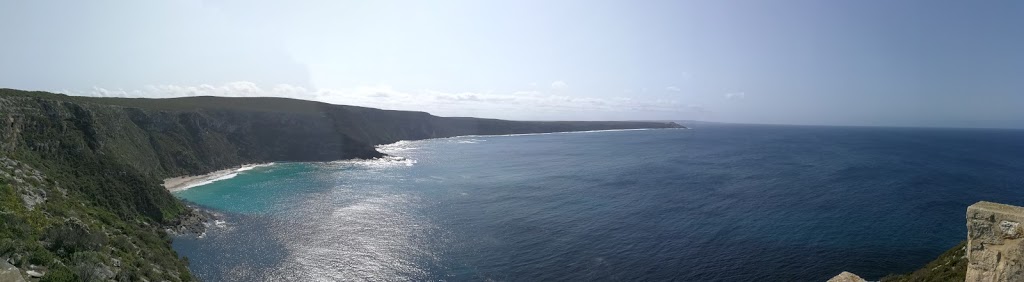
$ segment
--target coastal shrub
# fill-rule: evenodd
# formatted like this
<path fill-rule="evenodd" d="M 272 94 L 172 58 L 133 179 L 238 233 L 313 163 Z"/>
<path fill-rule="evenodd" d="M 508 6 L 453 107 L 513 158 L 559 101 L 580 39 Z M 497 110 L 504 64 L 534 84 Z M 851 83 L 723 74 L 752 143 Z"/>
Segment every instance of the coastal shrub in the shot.
<path fill-rule="evenodd" d="M 4 212 L 0 212 L 0 236 L 11 238 L 27 238 L 32 237 L 33 229 L 29 222 L 27 222 L 24 218 L 13 213 Z"/>
<path fill-rule="evenodd" d="M 75 253 L 81 251 L 96 250 L 105 243 L 104 237 L 94 232 L 90 232 L 82 222 L 73 219 L 65 221 L 62 225 L 49 228 L 43 237 L 45 242 L 49 243 L 49 249 L 55 252 L 69 254 Z"/>
<path fill-rule="evenodd" d="M 0 257 L 5 257 L 7 256 L 16 250 L 17 246 L 18 246 L 13 239 L 9 238 L 4 238 L 0 239 Z"/>
<path fill-rule="evenodd" d="M 125 235 L 118 235 L 113 237 L 110 241 L 110 245 L 115 248 L 121 251 L 125 252 L 129 252 L 134 249 L 133 245 L 131 244 L 130 239 Z"/>
<path fill-rule="evenodd" d="M 121 282 L 129 282 L 140 281 L 142 277 L 138 273 L 138 269 L 134 267 L 126 267 L 121 269 L 121 271 L 115 276 L 114 280 Z"/>
<path fill-rule="evenodd" d="M 71 271 L 66 267 L 58 265 L 54 267 L 50 267 L 48 272 L 40 280 L 40 282 L 63 282 L 80 281 L 84 281 L 86 280 L 80 279 Z"/>
<path fill-rule="evenodd" d="M 38 265 L 45 265 L 54 260 L 54 255 L 48 251 L 44 249 L 39 248 L 30 252 L 28 256 L 28 263 Z"/>
<path fill-rule="evenodd" d="M 906 274 L 892 275 L 888 275 L 880 279 L 881 282 L 911 282 L 913 281 L 958 282 L 964 281 L 966 277 L 967 261 L 966 256 L 966 241 L 964 241 L 942 254 L 937 258 L 919 270 Z"/>

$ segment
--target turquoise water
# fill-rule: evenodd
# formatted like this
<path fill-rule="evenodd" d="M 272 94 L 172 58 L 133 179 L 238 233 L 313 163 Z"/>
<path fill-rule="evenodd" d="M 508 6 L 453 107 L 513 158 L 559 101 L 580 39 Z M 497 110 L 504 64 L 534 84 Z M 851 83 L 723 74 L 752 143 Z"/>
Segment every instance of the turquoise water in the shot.
<path fill-rule="evenodd" d="M 204 281 L 471 280 L 528 280 L 823 281 L 845 269 L 874 280 L 888 273 L 912 271 L 965 238 L 964 209 L 980 199 L 1024 205 L 1024 131 L 879 128 L 720 125 L 687 130 L 659 130 L 455 138 L 396 143 L 380 150 L 398 157 L 386 160 L 315 163 L 282 163 L 241 172 L 235 177 L 183 191 L 175 195 L 224 214 L 225 224 L 212 227 L 203 238 L 183 237 L 174 240 L 174 249 L 191 260 L 191 270 Z"/>
<path fill-rule="evenodd" d="M 330 171 L 340 169 L 346 169 L 340 164 L 333 165 L 304 163 L 280 163 L 267 166 L 261 166 L 235 173 L 234 177 L 204 185 L 199 189 L 190 189 L 174 193 L 178 197 L 198 203 L 213 209 L 232 213 L 253 214 L 261 214 L 269 212 L 286 210 L 289 205 L 300 204 L 304 197 L 311 193 L 317 192 L 333 184 Z"/>

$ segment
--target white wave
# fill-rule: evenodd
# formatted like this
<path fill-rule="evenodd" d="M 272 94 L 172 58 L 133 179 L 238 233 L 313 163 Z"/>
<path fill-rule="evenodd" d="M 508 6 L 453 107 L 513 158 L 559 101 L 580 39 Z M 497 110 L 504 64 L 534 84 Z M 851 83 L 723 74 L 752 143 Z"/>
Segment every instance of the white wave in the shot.
<path fill-rule="evenodd" d="M 385 153 L 389 153 L 405 151 L 418 149 L 418 147 L 414 147 L 411 145 L 417 144 L 413 141 L 404 140 L 389 144 L 377 145 L 376 148 L 379 151 Z"/>
<path fill-rule="evenodd" d="M 555 132 L 539 133 L 530 133 L 514 134 L 492 135 L 468 135 L 452 137 L 450 138 L 467 138 L 490 137 L 499 137 L 522 136 L 544 135 L 559 134 L 569 134 L 588 133 L 609 132 L 632 131 L 662 130 L 665 129 L 676 129 L 674 128 L 640 128 L 636 129 L 612 129 L 600 130 L 578 131 Z"/>
<path fill-rule="evenodd" d="M 214 178 L 207 179 L 188 184 L 182 187 L 181 190 L 186 190 L 195 187 L 207 185 L 219 181 L 230 179 L 236 177 L 239 173 L 230 173 Z"/>
<path fill-rule="evenodd" d="M 195 187 L 207 185 L 220 181 L 231 179 L 238 176 L 239 173 L 251 170 L 256 168 L 274 165 L 276 163 L 267 163 L 263 164 L 252 164 L 246 165 L 233 169 L 228 169 L 214 172 L 204 175 L 192 178 L 193 179 L 187 181 L 179 187 L 174 187 L 171 191 L 184 191 Z"/>
<path fill-rule="evenodd" d="M 354 167 L 375 169 L 406 166 L 413 166 L 417 161 L 413 159 L 397 156 L 387 155 L 381 158 L 371 159 L 357 159 L 334 161 L 325 164 L 346 167 Z"/>
<path fill-rule="evenodd" d="M 659 130 L 665 130 L 686 129 L 688 128 L 639 128 L 635 129 L 613 129 L 599 130 L 577 131 L 552 132 L 540 133 L 503 134 L 501 135 L 464 135 L 434 139 L 459 139 L 472 138 L 468 141 L 478 142 L 487 140 L 485 139 L 472 139 L 475 138 L 500 137 L 529 136 L 540 135 L 569 134 L 582 134 L 589 133 L 612 132 L 638 131 Z M 403 140 L 392 144 L 404 143 L 401 146 L 408 146 L 414 144 L 415 141 Z"/>
<path fill-rule="evenodd" d="M 272 163 L 245 165 L 234 170 L 234 172 L 230 173 L 217 177 L 208 179 L 185 186 L 183 189 L 187 189 L 193 187 L 207 185 L 219 181 L 231 179 L 237 177 L 239 173 L 261 167 L 265 167 L 274 165 L 276 163 L 270 162 Z"/>
<path fill-rule="evenodd" d="M 270 162 L 272 163 L 258 164 L 246 165 L 239 168 L 235 170 L 236 173 L 251 170 L 256 168 L 263 167 L 271 166 L 275 164 L 274 162 Z"/>
<path fill-rule="evenodd" d="M 375 147 L 378 151 L 386 154 L 390 154 L 404 151 L 421 149 L 417 145 L 421 142 L 432 140 L 455 140 L 456 143 L 463 144 L 473 144 L 488 141 L 485 139 L 476 139 L 478 138 L 501 137 L 525 136 L 558 134 L 575 134 L 588 133 L 611 132 L 637 131 L 656 130 L 685 129 L 689 128 L 639 128 L 637 129 L 614 129 L 600 130 L 576 131 L 537 133 L 509 134 L 499 135 L 466 135 L 418 140 L 401 140 L 394 143 L 377 145 Z M 415 163 L 414 159 L 412 162 Z"/>

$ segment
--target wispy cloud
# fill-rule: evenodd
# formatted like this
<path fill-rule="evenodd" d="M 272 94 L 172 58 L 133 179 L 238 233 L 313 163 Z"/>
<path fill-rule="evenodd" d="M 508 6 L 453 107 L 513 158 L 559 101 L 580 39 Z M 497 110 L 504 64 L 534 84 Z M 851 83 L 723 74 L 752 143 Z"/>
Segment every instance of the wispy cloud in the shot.
<path fill-rule="evenodd" d="M 565 95 L 559 90 L 568 87 L 564 82 L 551 84 L 555 89 L 548 91 L 527 90 L 503 93 L 483 92 L 448 92 L 431 90 L 405 91 L 386 85 L 375 85 L 341 89 L 319 89 L 313 90 L 293 85 L 281 84 L 266 88 L 251 82 L 241 81 L 217 85 L 151 85 L 132 90 L 116 89 L 107 89 L 98 87 L 85 91 L 63 91 L 71 95 L 109 97 L 138 97 L 161 98 L 198 96 L 253 97 L 282 97 L 317 101 L 338 104 L 363 106 L 387 109 L 427 111 L 440 115 L 463 115 L 516 117 L 509 113 L 521 114 L 528 118 L 531 113 L 543 112 L 561 114 L 581 112 L 650 112 L 677 113 L 705 111 L 676 100 L 654 99 L 644 100 L 625 97 L 612 98 L 586 97 Z"/>
<path fill-rule="evenodd" d="M 673 86 L 668 86 L 667 88 L 666 86 L 666 91 L 677 92 L 681 92 L 681 89 L 679 87 Z"/>
<path fill-rule="evenodd" d="M 559 80 L 560 81 L 554 81 L 551 85 L 551 89 L 554 90 L 564 90 L 568 88 L 569 87 L 567 83 Z"/>
<path fill-rule="evenodd" d="M 745 92 L 732 92 L 724 94 L 724 97 L 727 99 L 741 99 L 745 98 L 746 95 Z"/>

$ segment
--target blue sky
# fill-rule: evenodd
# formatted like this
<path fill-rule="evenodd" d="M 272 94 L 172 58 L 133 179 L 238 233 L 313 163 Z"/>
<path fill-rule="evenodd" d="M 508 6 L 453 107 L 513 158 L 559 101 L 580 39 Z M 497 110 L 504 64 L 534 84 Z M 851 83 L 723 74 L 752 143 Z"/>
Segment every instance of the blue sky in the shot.
<path fill-rule="evenodd" d="M 692 119 L 729 122 L 807 124 L 914 126 L 1023 127 L 1024 119 L 1024 15 L 1024 1 L 432 1 L 75 1 L 0 0 L 0 87 L 54 91 L 76 95 L 162 97 L 198 95 L 249 96 L 278 96 L 391 109 L 427 111 L 438 115 L 551 120 Z"/>

